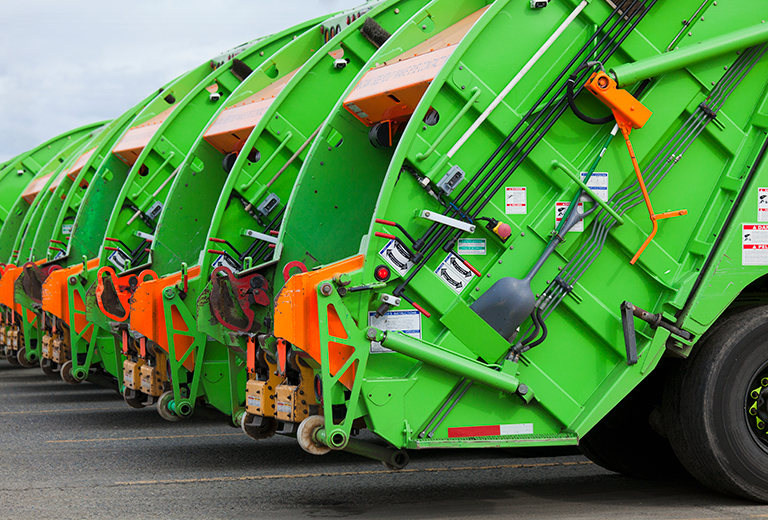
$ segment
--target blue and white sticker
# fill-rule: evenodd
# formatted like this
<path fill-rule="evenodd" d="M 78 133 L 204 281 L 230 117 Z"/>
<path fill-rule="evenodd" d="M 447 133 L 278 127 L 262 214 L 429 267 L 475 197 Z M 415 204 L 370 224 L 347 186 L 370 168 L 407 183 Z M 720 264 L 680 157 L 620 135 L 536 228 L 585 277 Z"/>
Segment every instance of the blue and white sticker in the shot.
<path fill-rule="evenodd" d="M 447 257 L 441 263 L 434 272 L 443 282 L 455 292 L 459 294 L 465 289 L 473 277 L 472 271 L 459 259 L 450 252 Z"/>
<path fill-rule="evenodd" d="M 214 269 L 220 266 L 228 267 L 233 274 L 241 270 L 227 255 L 219 255 L 214 261 L 211 265 L 211 268 Z"/>
<path fill-rule="evenodd" d="M 391 240 L 379 251 L 379 255 L 402 277 L 407 273 L 414 264 L 409 253 L 400 243 L 395 240 Z"/>
<path fill-rule="evenodd" d="M 594 172 L 586 183 L 588 188 L 590 188 L 602 201 L 608 201 L 608 172 Z M 591 202 L 591 198 L 586 194 L 582 194 L 580 201 L 585 202 Z M 585 180 L 588 172 L 581 172 L 581 178 L 583 182 Z"/>
<path fill-rule="evenodd" d="M 458 239 L 457 250 L 458 254 L 462 256 L 473 255 L 487 255 L 486 239 L 482 238 L 464 238 L 462 239 Z"/>
<path fill-rule="evenodd" d="M 121 271 L 126 268 L 126 262 L 130 262 L 130 256 L 125 252 L 121 249 L 118 248 L 117 250 L 112 252 L 108 257 L 108 260 L 114 265 Z"/>
<path fill-rule="evenodd" d="M 73 224 L 63 224 L 62 227 L 62 234 L 65 235 L 71 235 L 73 226 Z"/>
<path fill-rule="evenodd" d="M 421 313 L 413 308 L 406 310 L 393 310 L 389 311 L 379 318 L 375 318 L 375 312 L 369 312 L 369 326 L 382 330 L 391 331 L 398 331 L 415 338 L 421 339 L 422 324 L 421 321 Z M 379 342 L 371 342 L 370 353 L 389 353 L 393 351 L 384 347 Z"/>

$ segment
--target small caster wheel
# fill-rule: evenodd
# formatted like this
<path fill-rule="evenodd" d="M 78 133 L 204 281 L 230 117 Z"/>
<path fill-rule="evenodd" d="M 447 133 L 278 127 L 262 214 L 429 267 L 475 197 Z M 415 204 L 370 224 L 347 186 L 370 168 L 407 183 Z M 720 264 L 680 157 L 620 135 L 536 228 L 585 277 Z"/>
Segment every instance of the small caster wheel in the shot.
<path fill-rule="evenodd" d="M 26 347 L 23 347 L 17 351 L 17 359 L 20 365 L 26 368 L 31 368 L 38 364 L 37 363 L 36 360 L 30 360 L 26 353 Z"/>
<path fill-rule="evenodd" d="M 174 400 L 173 391 L 167 391 L 161 395 L 157 403 L 157 410 L 162 418 L 168 421 L 175 422 L 180 420 L 181 418 L 175 413 L 170 409 L 170 405 Z"/>
<path fill-rule="evenodd" d="M 55 371 L 53 367 L 53 363 L 52 360 L 46 358 L 42 358 L 40 362 L 41 369 L 46 375 L 50 376 L 55 375 Z"/>
<path fill-rule="evenodd" d="M 301 448 L 308 453 L 315 455 L 324 455 L 331 451 L 331 448 L 315 441 L 314 435 L 317 430 L 324 428 L 325 422 L 323 416 L 312 415 L 303 420 L 297 429 L 297 439 Z"/>
<path fill-rule="evenodd" d="M 81 384 L 82 380 L 75 377 L 72 373 L 72 362 L 70 359 L 61 365 L 60 373 L 62 380 L 69 384 L 74 385 Z"/>
<path fill-rule="evenodd" d="M 5 351 L 6 357 L 9 363 L 15 366 L 19 366 L 20 364 L 17 358 L 16 353 L 16 352 L 6 347 Z"/>
<path fill-rule="evenodd" d="M 277 429 L 277 422 L 275 418 L 258 416 L 248 413 L 244 413 L 241 419 L 241 427 L 244 433 L 250 437 L 257 440 L 261 440 L 269 438 L 273 436 Z"/>
<path fill-rule="evenodd" d="M 383 465 L 390 470 L 400 470 L 405 468 L 409 462 L 409 457 L 408 453 L 404 450 L 398 450 L 393 452 L 390 460 L 386 461 L 382 461 Z"/>
<path fill-rule="evenodd" d="M 125 387 L 122 392 L 122 395 L 125 401 L 130 407 L 140 409 L 145 407 L 144 400 L 144 396 L 139 392 L 133 389 Z"/>

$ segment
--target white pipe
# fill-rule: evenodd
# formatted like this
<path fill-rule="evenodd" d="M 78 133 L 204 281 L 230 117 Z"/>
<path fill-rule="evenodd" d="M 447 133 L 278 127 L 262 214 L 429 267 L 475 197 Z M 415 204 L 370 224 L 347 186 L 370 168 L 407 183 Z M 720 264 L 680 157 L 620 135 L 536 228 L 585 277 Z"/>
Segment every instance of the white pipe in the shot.
<path fill-rule="evenodd" d="M 523 78 L 557 39 L 568 27 L 588 4 L 590 0 L 583 0 L 569 16 L 550 37 L 509 83 L 472 125 L 453 146 L 447 154 L 447 158 L 452 158 L 461 147 L 472 135 L 483 122 L 488 118 L 491 113 L 502 101 L 507 95 Z"/>

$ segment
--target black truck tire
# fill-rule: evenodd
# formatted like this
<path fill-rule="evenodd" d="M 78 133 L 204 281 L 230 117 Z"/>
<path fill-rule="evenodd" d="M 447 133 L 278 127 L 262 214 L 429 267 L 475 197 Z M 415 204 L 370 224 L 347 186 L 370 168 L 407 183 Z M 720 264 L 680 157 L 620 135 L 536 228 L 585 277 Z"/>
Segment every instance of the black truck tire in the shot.
<path fill-rule="evenodd" d="M 768 306 L 761 306 L 740 312 L 725 319 L 695 346 L 691 356 L 668 376 L 664 398 L 664 412 L 668 436 L 675 453 L 686 468 L 697 480 L 714 490 L 763 502 L 768 502 Z"/>
<path fill-rule="evenodd" d="M 656 424 L 652 425 L 652 414 L 659 418 L 666 372 L 663 367 L 658 367 L 580 440 L 579 445 L 583 454 L 593 462 L 608 470 L 636 478 L 651 479 L 663 479 L 687 477 L 687 473 L 675 455 L 668 440 L 656 430 L 662 425 Z"/>

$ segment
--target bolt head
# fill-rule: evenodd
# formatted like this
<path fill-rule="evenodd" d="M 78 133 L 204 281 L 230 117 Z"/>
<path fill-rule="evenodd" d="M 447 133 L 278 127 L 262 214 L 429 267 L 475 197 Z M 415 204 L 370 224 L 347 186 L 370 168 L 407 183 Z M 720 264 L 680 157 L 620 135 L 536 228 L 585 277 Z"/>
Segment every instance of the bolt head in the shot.
<path fill-rule="evenodd" d="M 324 296 L 329 296 L 333 293 L 333 288 L 331 284 L 326 282 L 321 285 L 320 290 L 321 294 Z"/>

